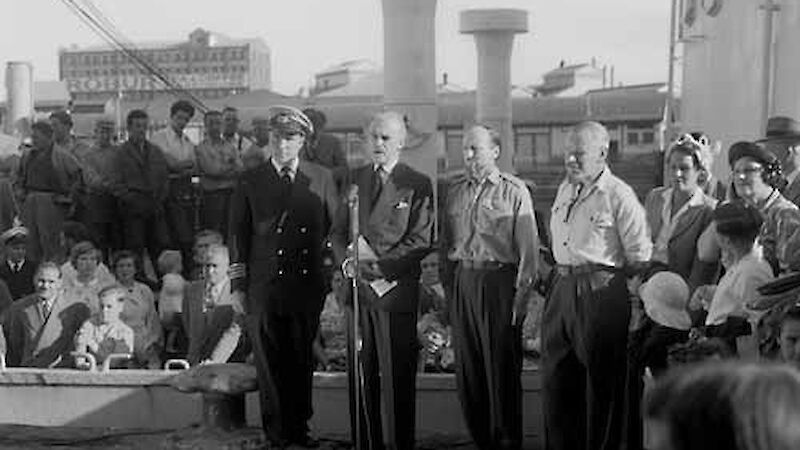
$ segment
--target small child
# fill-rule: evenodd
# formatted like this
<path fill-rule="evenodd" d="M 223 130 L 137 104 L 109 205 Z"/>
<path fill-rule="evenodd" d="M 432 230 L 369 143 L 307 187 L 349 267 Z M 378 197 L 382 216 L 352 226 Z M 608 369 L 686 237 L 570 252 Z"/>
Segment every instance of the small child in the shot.
<path fill-rule="evenodd" d="M 684 279 L 674 272 L 662 271 L 654 274 L 639 287 L 638 293 L 644 307 L 644 316 L 642 322 L 638 328 L 632 332 L 631 339 L 630 358 L 639 371 L 643 374 L 648 367 L 652 373 L 657 376 L 667 369 L 667 358 L 669 347 L 687 341 L 691 327 L 691 319 L 686 308 L 689 297 L 689 287 Z"/>
<path fill-rule="evenodd" d="M 76 351 L 89 353 L 94 356 L 98 364 L 102 364 L 110 354 L 131 353 L 133 349 L 134 337 L 134 331 L 120 319 L 120 315 L 123 310 L 126 296 L 126 291 L 123 287 L 115 285 L 102 289 L 99 294 L 100 309 L 97 315 L 84 322 L 76 336 Z M 88 367 L 88 361 L 79 357 L 75 364 L 80 368 Z"/>
<path fill-rule="evenodd" d="M 167 273 L 163 276 L 161 290 L 159 293 L 159 316 L 165 335 L 165 350 L 168 356 L 179 356 L 185 352 L 187 344 L 181 317 L 186 282 L 179 272 L 177 273 Z"/>

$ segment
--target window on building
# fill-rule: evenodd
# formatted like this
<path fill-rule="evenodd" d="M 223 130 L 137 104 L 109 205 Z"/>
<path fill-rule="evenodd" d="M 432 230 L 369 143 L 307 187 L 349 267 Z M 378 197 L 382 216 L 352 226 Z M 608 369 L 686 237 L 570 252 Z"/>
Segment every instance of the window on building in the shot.
<path fill-rule="evenodd" d="M 535 159 L 535 154 L 536 150 L 535 145 L 535 135 L 531 133 L 516 133 L 515 140 L 515 145 L 513 157 L 513 161 L 514 167 L 518 170 L 531 170 Z"/>
<path fill-rule="evenodd" d="M 639 143 L 639 133 L 637 132 L 628 132 L 627 135 L 627 144 L 630 145 L 638 145 Z"/>
<path fill-rule="evenodd" d="M 655 133 L 652 131 L 646 131 L 642 133 L 642 143 L 645 144 L 651 144 L 655 142 Z"/>

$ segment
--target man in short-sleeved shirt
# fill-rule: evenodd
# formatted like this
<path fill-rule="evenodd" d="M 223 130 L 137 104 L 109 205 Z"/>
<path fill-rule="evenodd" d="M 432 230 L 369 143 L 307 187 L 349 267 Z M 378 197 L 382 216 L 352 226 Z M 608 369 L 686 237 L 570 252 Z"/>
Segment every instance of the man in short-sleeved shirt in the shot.
<path fill-rule="evenodd" d="M 651 256 L 652 248 L 644 210 L 630 186 L 612 174 L 606 163 L 609 141 L 607 130 L 597 122 L 584 122 L 576 126 L 567 136 L 565 154 L 566 178 L 560 186 L 552 208 L 550 227 L 557 274 L 545 305 L 542 321 L 543 370 L 543 397 L 546 448 L 570 450 L 591 449 L 611 450 L 620 448 L 623 434 L 626 373 L 626 349 L 630 306 L 624 269 L 634 271 L 642 269 Z"/>
<path fill-rule="evenodd" d="M 169 188 L 165 208 L 165 220 L 171 232 L 170 239 L 173 245 L 179 246 L 185 261 L 191 256 L 192 237 L 194 233 L 194 208 L 197 193 L 191 182 L 191 177 L 197 173 L 197 164 L 195 146 L 184 133 L 184 129 L 194 115 L 195 110 L 191 103 L 185 100 L 178 100 L 170 107 L 170 126 L 153 134 L 150 141 L 163 151 L 169 172 Z"/>
<path fill-rule="evenodd" d="M 530 194 L 523 181 L 498 169 L 496 162 L 501 150 L 499 133 L 489 127 L 478 125 L 468 130 L 464 138 L 464 159 L 468 173 L 456 179 L 448 190 L 447 211 L 442 248 L 457 266 L 451 290 L 451 320 L 459 395 L 466 421 L 477 447 L 481 449 L 519 449 L 522 441 L 522 403 L 521 372 L 522 364 L 521 327 L 536 274 L 538 250 L 538 233 Z"/>

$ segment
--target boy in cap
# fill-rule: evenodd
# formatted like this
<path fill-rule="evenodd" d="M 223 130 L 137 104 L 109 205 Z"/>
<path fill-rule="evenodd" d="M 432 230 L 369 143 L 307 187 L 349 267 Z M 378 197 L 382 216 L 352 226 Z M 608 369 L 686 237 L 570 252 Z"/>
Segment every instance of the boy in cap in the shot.
<path fill-rule="evenodd" d="M 318 442 L 309 435 L 308 421 L 312 415 L 311 392 L 314 362 L 312 344 L 317 332 L 325 291 L 325 281 L 322 258 L 326 240 L 336 209 L 337 196 L 332 174 L 325 168 L 299 159 L 299 153 L 307 136 L 314 130 L 311 123 L 303 113 L 289 106 L 272 109 L 269 142 L 270 160 L 244 172 L 233 195 L 230 225 L 232 270 L 247 264 L 244 285 L 233 289 L 246 289 L 249 336 L 252 340 L 261 394 L 262 423 L 267 437 L 276 445 L 294 444 L 306 447 L 318 446 Z"/>
<path fill-rule="evenodd" d="M 0 265 L 0 277 L 7 285 L 12 299 L 16 300 L 31 294 L 34 292 L 33 278 L 39 263 L 27 258 L 28 232 L 27 228 L 21 226 L 17 226 L 7 230 L 0 235 L 0 240 L 4 247 L 5 262 Z"/>
<path fill-rule="evenodd" d="M 727 271 L 716 286 L 701 286 L 695 291 L 690 306 L 695 309 L 702 307 L 708 311 L 705 321 L 706 334 L 711 337 L 718 337 L 725 341 L 732 350 L 751 355 L 756 353 L 755 343 L 751 338 L 748 342 L 736 341 L 741 336 L 751 335 L 759 317 L 747 308 L 747 304 L 758 297 L 757 287 L 772 280 L 774 276 L 771 267 L 755 244 L 764 219 L 756 207 L 740 201 L 735 201 L 720 205 L 714 211 L 712 224 L 717 232 L 717 240 L 721 248 L 723 263 Z M 745 344 L 743 349 L 738 349 L 738 343 Z"/>

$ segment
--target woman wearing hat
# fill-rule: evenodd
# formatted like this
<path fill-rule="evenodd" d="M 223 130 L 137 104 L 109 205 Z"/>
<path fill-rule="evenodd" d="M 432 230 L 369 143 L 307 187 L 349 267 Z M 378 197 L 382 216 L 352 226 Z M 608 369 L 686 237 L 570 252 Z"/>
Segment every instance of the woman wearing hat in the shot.
<path fill-rule="evenodd" d="M 652 260 L 665 265 L 688 280 L 691 286 L 697 286 L 709 282 L 714 270 L 715 265 L 701 263 L 697 258 L 696 243 L 699 237 L 711 222 L 711 216 L 717 201 L 705 193 L 700 184 L 701 178 L 708 172 L 700 146 L 693 139 L 679 139 L 670 148 L 667 158 L 667 173 L 669 185 L 653 189 L 646 198 L 645 207 L 650 234 L 654 244 Z"/>
<path fill-rule="evenodd" d="M 758 208 L 765 218 L 758 239 L 764 251 L 764 256 L 777 274 L 793 270 L 800 270 L 800 209 L 781 194 L 779 190 L 785 187 L 787 180 L 783 177 L 781 165 L 773 153 L 756 144 L 748 142 L 737 142 L 729 150 L 729 160 L 733 174 L 733 198 L 739 198 Z"/>

